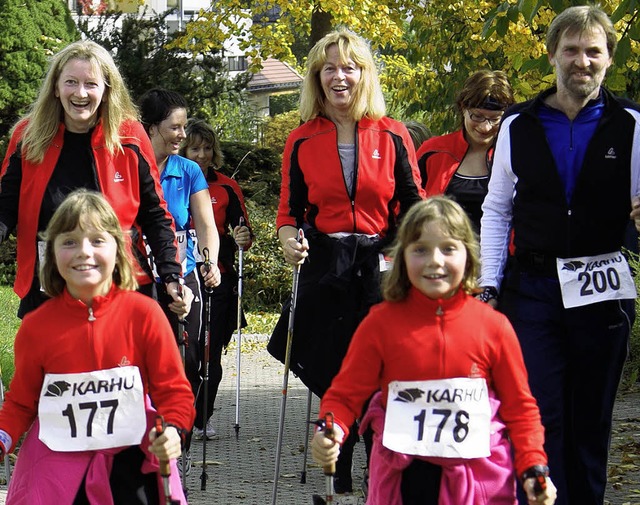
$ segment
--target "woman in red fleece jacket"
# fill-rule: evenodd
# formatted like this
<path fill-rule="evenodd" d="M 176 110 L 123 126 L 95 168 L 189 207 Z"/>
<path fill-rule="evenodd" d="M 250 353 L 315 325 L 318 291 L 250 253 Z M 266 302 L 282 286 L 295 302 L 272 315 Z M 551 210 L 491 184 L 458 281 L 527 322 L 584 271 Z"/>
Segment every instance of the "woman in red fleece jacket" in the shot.
<path fill-rule="evenodd" d="M 473 297 L 479 265 L 477 242 L 469 219 L 460 206 L 446 197 L 439 196 L 415 204 L 403 220 L 392 251 L 394 262 L 391 272 L 384 279 L 384 302 L 373 307 L 354 335 L 341 369 L 321 401 L 320 414 L 333 413 L 337 424 L 335 441 L 340 442 L 360 412 L 365 401 L 377 390 L 360 429 L 371 425 L 375 433 L 370 465 L 368 505 L 445 505 L 516 504 L 516 493 L 513 466 L 523 484 L 530 503 L 553 504 L 556 491 L 548 477 L 547 458 L 543 448 L 544 434 L 537 405 L 530 392 L 521 352 L 514 332 L 505 317 Z M 312 442 L 313 455 L 317 462 L 325 465 L 338 459 L 339 445 L 317 431 Z"/>
<path fill-rule="evenodd" d="M 173 460 L 173 475 L 178 476 L 175 460 L 180 454 L 183 435 L 191 428 L 194 417 L 193 398 L 169 324 L 159 305 L 150 298 L 134 291 L 137 283 L 124 237 L 114 210 L 100 194 L 82 189 L 71 193 L 54 214 L 44 234 L 45 250 L 40 275 L 42 286 L 51 299 L 25 317 L 15 339 L 15 373 L 0 414 L 0 448 L 2 455 L 13 450 L 21 435 L 28 430 L 9 489 L 7 503 L 35 505 L 54 502 L 58 505 L 96 503 L 139 504 L 160 503 L 158 459 Z M 156 436 L 154 422 L 157 414 L 161 414 L 168 425 L 163 434 Z M 171 489 L 175 497 L 186 503 L 177 479 Z"/>
<path fill-rule="evenodd" d="M 443 194 L 450 196 L 463 207 L 470 217 L 477 231 L 479 231 L 482 213 L 481 206 L 487 193 L 491 160 L 493 152 L 493 145 L 503 113 L 514 101 L 513 92 L 505 72 L 483 69 L 470 75 L 456 97 L 455 107 L 460 117 L 460 128 L 454 132 L 429 138 L 417 148 L 417 159 L 423 186 L 427 196 Z"/>

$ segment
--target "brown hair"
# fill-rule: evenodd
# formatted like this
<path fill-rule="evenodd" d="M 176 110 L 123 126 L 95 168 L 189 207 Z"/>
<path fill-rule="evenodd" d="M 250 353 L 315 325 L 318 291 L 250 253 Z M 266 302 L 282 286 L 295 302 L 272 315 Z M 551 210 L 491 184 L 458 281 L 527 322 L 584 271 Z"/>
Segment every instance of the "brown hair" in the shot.
<path fill-rule="evenodd" d="M 62 293 L 66 283 L 58 270 L 55 258 L 54 244 L 56 237 L 63 233 L 69 232 L 78 227 L 84 230 L 93 229 L 104 231 L 114 237 L 116 244 L 116 260 L 113 275 L 113 282 L 122 289 L 135 290 L 137 285 L 128 247 L 118 219 L 112 207 L 100 193 L 84 189 L 78 189 L 69 194 L 55 212 L 41 237 L 45 242 L 44 260 L 41 266 L 39 275 L 41 284 L 46 294 L 53 297 Z"/>
<path fill-rule="evenodd" d="M 503 111 L 515 102 L 512 88 L 504 71 L 484 69 L 475 72 L 467 78 L 462 88 L 459 92 L 456 99 L 456 106 L 461 116 L 465 109 L 478 108 Z"/>
<path fill-rule="evenodd" d="M 209 144 L 213 152 L 212 162 L 213 168 L 219 169 L 222 165 L 224 159 L 219 139 L 212 126 L 202 119 L 192 118 L 188 120 L 185 130 L 186 138 L 180 148 L 179 154 L 185 158 L 187 149 L 193 145 L 201 143 Z"/>
<path fill-rule="evenodd" d="M 390 255 L 393 260 L 393 265 L 383 278 L 382 288 L 384 299 L 388 301 L 400 301 L 406 298 L 411 287 L 411 283 L 408 276 L 404 254 L 405 249 L 419 238 L 426 223 L 439 222 L 447 234 L 463 243 L 467 251 L 467 262 L 461 286 L 466 293 L 473 293 L 477 288 L 477 279 L 480 269 L 478 240 L 470 220 L 465 211 L 456 202 L 445 196 L 434 196 L 414 204 L 403 218 L 396 237 L 390 249 Z"/>

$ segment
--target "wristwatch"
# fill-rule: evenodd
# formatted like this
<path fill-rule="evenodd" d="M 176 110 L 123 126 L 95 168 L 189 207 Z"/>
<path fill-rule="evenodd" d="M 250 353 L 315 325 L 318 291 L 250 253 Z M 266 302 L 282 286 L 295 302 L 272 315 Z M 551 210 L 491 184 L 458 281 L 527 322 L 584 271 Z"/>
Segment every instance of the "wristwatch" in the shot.
<path fill-rule="evenodd" d="M 496 288 L 492 286 L 487 286 L 476 296 L 479 300 L 485 303 L 498 298 L 498 292 Z"/>

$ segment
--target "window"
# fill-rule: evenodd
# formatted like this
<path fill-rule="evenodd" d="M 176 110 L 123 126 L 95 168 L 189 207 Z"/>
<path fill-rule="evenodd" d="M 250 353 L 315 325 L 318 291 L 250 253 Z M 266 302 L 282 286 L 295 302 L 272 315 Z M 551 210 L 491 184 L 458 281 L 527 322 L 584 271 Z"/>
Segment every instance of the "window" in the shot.
<path fill-rule="evenodd" d="M 247 68 L 247 62 L 245 56 L 231 56 L 227 58 L 228 66 L 228 71 L 245 71 Z"/>

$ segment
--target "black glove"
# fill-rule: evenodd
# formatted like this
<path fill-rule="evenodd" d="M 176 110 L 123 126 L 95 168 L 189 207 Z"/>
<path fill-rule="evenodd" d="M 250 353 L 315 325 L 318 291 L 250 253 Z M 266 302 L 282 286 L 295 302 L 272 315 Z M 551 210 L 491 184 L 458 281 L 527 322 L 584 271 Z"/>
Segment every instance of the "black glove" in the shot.
<path fill-rule="evenodd" d="M 521 483 L 530 478 L 535 478 L 534 488 L 534 492 L 536 496 L 542 494 L 546 489 L 546 478 L 549 474 L 549 470 L 548 466 L 544 465 L 535 465 L 524 471 L 521 477 Z"/>

